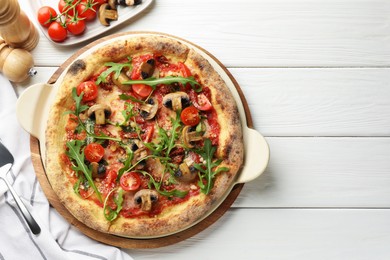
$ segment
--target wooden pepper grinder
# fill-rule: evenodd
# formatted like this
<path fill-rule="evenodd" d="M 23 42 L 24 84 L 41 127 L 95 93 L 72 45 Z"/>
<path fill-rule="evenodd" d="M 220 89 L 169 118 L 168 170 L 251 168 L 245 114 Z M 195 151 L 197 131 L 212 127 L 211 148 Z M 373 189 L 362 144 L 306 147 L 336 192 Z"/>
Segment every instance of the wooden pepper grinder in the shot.
<path fill-rule="evenodd" d="M 17 82 L 21 82 L 25 80 L 29 77 L 33 76 L 38 72 L 33 68 L 33 64 L 34 64 L 32 55 L 27 51 L 23 49 L 18 49 L 10 48 L 4 40 L 0 38 L 0 70 L 10 81 Z"/>
<path fill-rule="evenodd" d="M 20 8 L 19 4 L 17 0 L 1 0 L 0 9 L 0 36 L 4 39 L 6 43 L 15 48 L 21 48 L 25 49 L 29 51 L 35 48 L 39 40 L 39 35 L 36 29 L 27 16 Z"/>

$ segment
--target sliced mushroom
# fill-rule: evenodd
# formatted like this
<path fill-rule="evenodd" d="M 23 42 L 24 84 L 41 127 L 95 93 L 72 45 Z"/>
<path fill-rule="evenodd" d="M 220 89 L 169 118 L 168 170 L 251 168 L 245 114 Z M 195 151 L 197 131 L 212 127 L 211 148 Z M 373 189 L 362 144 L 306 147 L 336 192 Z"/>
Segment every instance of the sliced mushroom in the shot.
<path fill-rule="evenodd" d="M 140 108 L 140 116 L 147 120 L 153 119 L 156 114 L 158 109 L 158 102 L 155 98 L 151 98 L 149 99 L 148 99 L 147 103 L 143 104 Z"/>
<path fill-rule="evenodd" d="M 129 6 L 138 5 L 142 3 L 142 0 L 117 0 L 117 3 L 124 6 Z"/>
<path fill-rule="evenodd" d="M 170 93 L 168 94 L 163 97 L 163 103 L 166 107 L 171 109 L 175 111 L 182 109 L 190 105 L 190 100 L 188 94 L 184 92 L 178 91 L 180 92 L 176 92 Z"/>
<path fill-rule="evenodd" d="M 174 174 L 177 180 L 184 182 L 190 182 L 194 180 L 197 175 L 197 171 L 196 170 L 193 166 L 194 161 L 190 158 L 188 157 L 184 159 L 183 163 L 180 164 L 178 169 Z"/>
<path fill-rule="evenodd" d="M 87 114 L 89 118 L 94 119 L 96 124 L 105 124 L 106 117 L 109 117 L 111 114 L 111 109 L 108 105 L 102 104 L 95 104 L 88 109 Z"/>
<path fill-rule="evenodd" d="M 131 79 L 125 74 L 127 73 L 121 72 L 118 77 L 118 78 L 115 77 L 115 73 L 112 74 L 112 77 L 111 77 L 114 84 L 124 91 L 128 91 L 131 90 L 131 85 L 127 84 L 124 84 L 122 83 Z"/>
<path fill-rule="evenodd" d="M 188 126 L 185 126 L 182 131 L 182 139 L 185 146 L 189 148 L 193 148 L 194 146 L 192 143 L 192 142 L 201 141 L 203 138 L 201 133 L 195 131 L 191 131 L 192 127 Z"/>
<path fill-rule="evenodd" d="M 149 189 L 142 189 L 135 193 L 134 198 L 134 202 L 139 205 L 141 206 L 141 210 L 144 211 L 148 212 L 151 211 L 152 207 L 152 204 L 157 202 L 158 200 L 158 194 L 156 191 Z"/>
<path fill-rule="evenodd" d="M 153 75 L 155 68 L 155 61 L 154 59 L 150 59 L 141 64 L 140 70 L 142 78 L 145 79 L 151 77 Z"/>
<path fill-rule="evenodd" d="M 100 6 L 98 14 L 99 20 L 102 25 L 109 26 L 110 24 L 109 22 L 113 20 L 117 20 L 118 18 L 118 14 L 117 10 L 113 9 L 111 9 L 110 5 L 107 3 L 105 3 Z"/>
<path fill-rule="evenodd" d="M 108 0 L 108 5 L 109 5 L 111 9 L 116 10 L 117 8 L 116 9 L 117 1 L 118 0 Z"/>
<path fill-rule="evenodd" d="M 131 147 L 131 149 L 134 153 L 133 154 L 132 165 L 135 165 L 136 163 L 135 169 L 139 170 L 145 167 L 146 163 L 143 159 L 146 157 L 147 157 L 148 153 L 146 148 L 139 139 L 135 139 Z"/>
<path fill-rule="evenodd" d="M 92 177 L 95 178 L 99 178 L 103 177 L 106 171 L 106 166 L 104 164 L 96 162 L 91 162 L 92 170 Z"/>

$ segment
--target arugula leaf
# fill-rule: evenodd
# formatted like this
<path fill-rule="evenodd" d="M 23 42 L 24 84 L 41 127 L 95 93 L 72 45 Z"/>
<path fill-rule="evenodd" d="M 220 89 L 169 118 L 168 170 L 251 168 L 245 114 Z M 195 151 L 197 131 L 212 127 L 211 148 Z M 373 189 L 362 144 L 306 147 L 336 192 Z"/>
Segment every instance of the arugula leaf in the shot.
<path fill-rule="evenodd" d="M 162 84 L 166 84 L 168 85 L 176 82 L 185 85 L 189 83 L 193 89 L 197 92 L 201 92 L 203 90 L 202 89 L 201 85 L 197 82 L 193 76 L 188 77 L 174 76 L 166 76 L 168 77 L 160 78 L 153 78 L 153 77 L 141 80 L 131 80 L 123 82 L 122 84 L 131 84 L 129 85 L 138 84 L 143 84 L 148 85 L 155 89 L 157 85 Z"/>
<path fill-rule="evenodd" d="M 188 193 L 188 191 L 172 190 L 169 191 L 165 190 L 161 190 L 161 187 L 162 183 L 155 180 L 152 175 L 145 171 L 138 170 L 137 172 L 139 172 L 143 174 L 144 176 L 148 176 L 149 177 L 148 188 L 151 189 L 153 185 L 157 192 L 164 196 L 169 197 L 175 197 L 184 198 Z"/>
<path fill-rule="evenodd" d="M 115 210 L 111 209 L 111 207 L 109 207 L 107 203 L 108 199 L 110 196 L 116 189 L 114 189 L 110 191 L 110 192 L 107 196 L 104 202 L 103 212 L 106 219 L 111 222 L 112 221 L 116 219 L 119 213 L 122 209 L 123 201 L 123 193 L 124 193 L 123 189 L 119 189 L 119 191 L 116 197 L 113 198 L 114 201 L 116 205 L 117 206 Z"/>
<path fill-rule="evenodd" d="M 123 167 L 118 171 L 118 175 L 117 179 L 119 180 L 124 173 L 129 170 L 132 165 L 132 161 L 134 156 L 134 152 L 127 146 L 123 147 L 125 148 L 127 155 L 127 157 Z"/>
<path fill-rule="evenodd" d="M 124 126 L 127 125 L 131 118 L 135 116 L 133 109 L 134 108 L 133 104 L 125 102 L 125 110 L 122 111 L 122 114 L 124 118 L 124 122 L 121 123 L 120 126 Z"/>
<path fill-rule="evenodd" d="M 138 99 L 130 95 L 124 94 L 120 94 L 119 97 L 122 100 L 131 100 L 131 101 L 143 104 L 145 103 L 145 101 Z"/>
<path fill-rule="evenodd" d="M 104 64 L 105 66 L 109 67 L 111 67 L 101 73 L 97 79 L 95 83 L 97 85 L 101 83 L 101 82 L 105 83 L 107 81 L 106 79 L 110 74 L 114 72 L 115 73 L 114 77 L 117 79 L 119 76 L 123 68 L 127 67 L 130 69 L 132 69 L 131 58 L 128 57 L 129 62 L 123 63 L 108 62 Z"/>
<path fill-rule="evenodd" d="M 83 142 L 79 140 L 75 140 L 71 141 L 66 143 L 66 144 L 69 149 L 66 153 L 69 158 L 74 160 L 75 165 L 73 163 L 72 169 L 76 171 L 77 172 L 82 172 L 87 180 L 88 180 L 88 184 L 92 187 L 96 194 L 100 202 L 102 202 L 102 199 L 101 194 L 97 188 L 92 178 L 92 169 L 85 164 L 84 159 L 84 151 L 81 147 L 83 144 Z"/>
<path fill-rule="evenodd" d="M 202 192 L 207 195 L 213 187 L 214 182 L 213 180 L 218 173 L 225 171 L 229 171 L 229 168 L 225 167 L 220 167 L 214 171 L 212 170 L 216 167 L 223 161 L 221 160 L 212 161 L 216 148 L 215 146 L 212 146 L 210 139 L 205 139 L 204 144 L 203 150 L 197 151 L 203 158 L 207 164 L 192 164 L 199 172 L 199 179 L 198 184 Z M 206 180 L 206 184 L 202 181 L 205 179 Z"/>

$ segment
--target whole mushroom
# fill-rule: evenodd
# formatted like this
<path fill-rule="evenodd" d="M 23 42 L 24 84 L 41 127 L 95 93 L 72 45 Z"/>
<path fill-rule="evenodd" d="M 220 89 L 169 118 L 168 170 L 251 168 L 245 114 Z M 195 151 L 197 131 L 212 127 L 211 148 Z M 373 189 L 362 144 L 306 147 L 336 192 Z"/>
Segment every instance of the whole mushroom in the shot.
<path fill-rule="evenodd" d="M 98 13 L 99 20 L 102 25 L 108 26 L 110 25 L 110 21 L 114 20 L 118 20 L 118 14 L 117 10 L 111 8 L 109 4 L 107 3 L 100 5 L 100 7 Z"/>

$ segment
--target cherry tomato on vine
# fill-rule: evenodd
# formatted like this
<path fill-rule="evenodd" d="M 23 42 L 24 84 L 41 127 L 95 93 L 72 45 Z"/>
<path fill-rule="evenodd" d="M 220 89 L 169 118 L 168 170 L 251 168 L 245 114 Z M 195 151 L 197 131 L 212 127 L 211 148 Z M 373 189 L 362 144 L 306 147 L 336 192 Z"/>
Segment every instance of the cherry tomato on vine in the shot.
<path fill-rule="evenodd" d="M 94 20 L 97 14 L 96 11 L 97 11 L 97 7 L 93 0 L 82 0 L 76 7 L 76 9 L 80 18 L 85 18 L 85 20 L 90 21 Z"/>
<path fill-rule="evenodd" d="M 75 17 L 71 18 L 68 18 L 66 24 L 67 24 L 67 28 L 69 32 L 70 32 L 74 35 L 78 35 L 82 34 L 85 30 L 86 27 L 85 22 L 84 20 L 79 19 Z"/>
<path fill-rule="evenodd" d="M 86 159 L 91 162 L 98 162 L 103 158 L 104 154 L 104 150 L 103 146 L 97 143 L 90 143 L 85 147 L 84 152 Z"/>
<path fill-rule="evenodd" d="M 85 81 L 78 85 L 76 89 L 77 95 L 80 96 L 82 92 L 84 94 L 82 99 L 84 102 L 91 101 L 97 98 L 98 94 L 98 88 L 94 81 Z"/>
<path fill-rule="evenodd" d="M 58 5 L 58 9 L 60 13 L 66 13 L 70 16 L 73 16 L 74 14 L 74 10 L 73 5 L 78 1 L 76 0 L 59 0 Z"/>
<path fill-rule="evenodd" d="M 39 8 L 37 17 L 38 21 L 41 25 L 45 27 L 49 27 L 50 25 L 56 17 L 57 15 L 57 13 L 52 7 L 48 6 L 41 6 L 43 7 Z"/>
<path fill-rule="evenodd" d="M 53 41 L 60 42 L 64 41 L 67 37 L 67 30 L 59 22 L 55 21 L 51 23 L 48 29 L 48 34 L 49 36 Z"/>
<path fill-rule="evenodd" d="M 123 190 L 128 191 L 132 191 L 136 190 L 140 187 L 141 183 L 141 179 L 138 173 L 136 172 L 127 172 L 123 174 L 120 179 L 120 184 Z"/>
<path fill-rule="evenodd" d="M 200 122 L 200 118 L 198 109 L 193 106 L 190 106 L 186 108 L 181 112 L 181 117 L 180 115 L 181 120 L 185 125 L 190 126 L 195 126 Z"/>
<path fill-rule="evenodd" d="M 108 2 L 108 0 L 95 0 L 92 2 L 96 3 L 97 6 L 99 6 L 103 4 Z"/>

